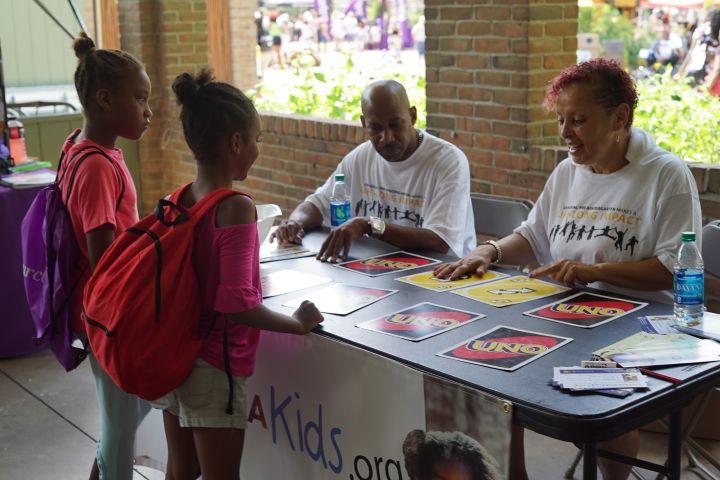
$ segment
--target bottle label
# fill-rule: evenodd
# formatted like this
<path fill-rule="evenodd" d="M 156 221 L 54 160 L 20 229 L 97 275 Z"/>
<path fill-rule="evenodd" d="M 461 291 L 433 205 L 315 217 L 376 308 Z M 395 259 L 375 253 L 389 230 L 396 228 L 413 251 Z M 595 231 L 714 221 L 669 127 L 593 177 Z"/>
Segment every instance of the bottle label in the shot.
<path fill-rule="evenodd" d="M 338 226 L 342 224 L 349 219 L 351 215 L 350 210 L 350 204 L 349 200 L 344 202 L 331 202 L 330 208 L 331 212 L 331 226 Z"/>
<path fill-rule="evenodd" d="M 699 305 L 704 303 L 704 274 L 695 272 L 691 273 L 683 270 L 676 270 L 674 278 L 674 303 L 682 305 Z"/>

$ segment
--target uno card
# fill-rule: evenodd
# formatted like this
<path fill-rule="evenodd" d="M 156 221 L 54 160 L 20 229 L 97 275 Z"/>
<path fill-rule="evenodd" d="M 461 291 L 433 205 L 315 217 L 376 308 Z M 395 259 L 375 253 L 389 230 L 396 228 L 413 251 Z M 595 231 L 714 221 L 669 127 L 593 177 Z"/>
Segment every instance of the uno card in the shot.
<path fill-rule="evenodd" d="M 305 296 L 296 298 L 282 305 L 295 308 L 299 307 L 303 300 L 311 300 L 321 312 L 326 313 L 340 315 L 346 315 L 354 311 L 376 302 L 397 292 L 397 290 L 363 287 L 350 285 L 341 283 L 337 283 L 310 293 Z"/>
<path fill-rule="evenodd" d="M 478 335 L 469 338 L 449 349 L 436 354 L 438 356 L 455 360 L 503 370 L 512 371 L 545 355 L 571 341 L 571 338 L 564 337 L 517 329 L 501 325 Z"/>
<path fill-rule="evenodd" d="M 423 302 L 403 310 L 392 313 L 373 320 L 367 321 L 356 325 L 357 327 L 390 335 L 413 341 L 419 341 L 438 334 L 455 328 L 481 318 L 485 318 L 485 315 L 464 311 L 427 302 Z"/>
<path fill-rule="evenodd" d="M 460 288 L 487 282 L 495 280 L 510 276 L 501 272 L 489 271 L 481 276 L 474 274 L 465 275 L 455 280 L 439 279 L 435 278 L 432 271 L 429 271 L 394 279 L 396 280 L 423 288 L 435 291 L 448 291 Z"/>
<path fill-rule="evenodd" d="M 260 246 L 260 261 L 261 263 L 279 260 L 284 260 L 314 255 L 317 253 L 309 250 L 302 245 L 291 244 L 287 245 L 281 245 L 277 242 L 273 243 L 265 243 Z"/>
<path fill-rule="evenodd" d="M 592 328 L 628 314 L 635 312 L 645 307 L 647 303 L 613 297 L 586 292 L 580 292 L 566 298 L 523 313 L 526 315 L 584 328 Z"/>
<path fill-rule="evenodd" d="M 287 269 L 270 273 L 261 277 L 263 298 L 271 297 L 315 286 L 321 284 L 331 282 L 332 278 L 322 277 L 293 270 Z"/>
<path fill-rule="evenodd" d="M 341 268 L 373 277 L 416 268 L 423 267 L 440 263 L 440 261 L 426 257 L 402 251 L 394 252 L 363 259 L 357 260 L 352 260 L 336 264 L 337 267 Z"/>
<path fill-rule="evenodd" d="M 571 288 L 520 275 L 462 289 L 454 290 L 450 293 L 459 295 L 497 307 L 502 307 L 534 300 L 569 291 Z"/>

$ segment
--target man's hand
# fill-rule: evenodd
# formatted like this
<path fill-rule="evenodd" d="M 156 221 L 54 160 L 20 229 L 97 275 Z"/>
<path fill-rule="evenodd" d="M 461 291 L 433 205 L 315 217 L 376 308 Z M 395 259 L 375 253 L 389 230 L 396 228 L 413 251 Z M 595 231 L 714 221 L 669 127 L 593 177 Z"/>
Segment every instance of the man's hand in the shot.
<path fill-rule="evenodd" d="M 301 225 L 294 220 L 290 219 L 287 220 L 283 220 L 274 232 L 270 235 L 270 243 L 275 239 L 277 239 L 280 245 L 295 244 L 301 244 L 305 232 Z"/>
<path fill-rule="evenodd" d="M 489 270 L 496 250 L 491 246 L 482 245 L 463 258 L 455 262 L 442 264 L 438 265 L 433 268 L 433 275 L 437 278 L 448 278 L 451 280 L 455 280 L 467 274 L 476 274 L 480 277 Z"/>
<path fill-rule="evenodd" d="M 330 233 L 322 245 L 316 258 L 321 261 L 336 262 L 341 259 L 344 260 L 348 258 L 349 253 L 352 242 L 363 236 L 369 229 L 369 225 L 366 217 L 357 217 L 345 222 Z"/>
<path fill-rule="evenodd" d="M 597 281 L 596 266 L 582 263 L 567 259 L 563 259 L 546 265 L 544 265 L 532 271 L 527 275 L 531 278 L 535 278 L 547 276 L 567 286 L 572 287 L 576 283 L 583 285 Z"/>

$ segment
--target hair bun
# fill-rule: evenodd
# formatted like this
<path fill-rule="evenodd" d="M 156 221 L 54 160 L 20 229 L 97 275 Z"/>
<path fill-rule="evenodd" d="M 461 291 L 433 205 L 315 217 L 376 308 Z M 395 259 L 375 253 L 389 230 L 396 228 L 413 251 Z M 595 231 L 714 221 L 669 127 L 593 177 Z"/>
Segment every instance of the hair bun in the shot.
<path fill-rule="evenodd" d="M 205 68 L 196 76 L 186 72 L 181 74 L 176 77 L 173 83 L 172 88 L 176 95 L 178 103 L 182 105 L 187 105 L 193 101 L 197 96 L 201 88 L 212 82 L 213 78 L 212 72 L 210 69 Z"/>
<path fill-rule="evenodd" d="M 82 58 L 88 55 L 96 50 L 96 46 L 93 40 L 83 30 L 79 35 L 73 42 L 73 48 L 75 52 L 77 58 L 83 59 Z"/>

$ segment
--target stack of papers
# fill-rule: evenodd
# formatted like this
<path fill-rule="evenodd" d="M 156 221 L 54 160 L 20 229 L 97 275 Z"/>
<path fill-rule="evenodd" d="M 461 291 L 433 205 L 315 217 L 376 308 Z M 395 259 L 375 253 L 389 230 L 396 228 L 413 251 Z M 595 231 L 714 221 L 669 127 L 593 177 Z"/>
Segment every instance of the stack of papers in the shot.
<path fill-rule="evenodd" d="M 701 339 L 681 333 L 657 334 L 652 334 L 645 332 L 640 332 L 593 352 L 593 358 L 600 360 L 611 360 L 624 367 L 643 367 L 667 365 L 674 365 L 720 361 L 720 345 L 712 340 Z"/>
<path fill-rule="evenodd" d="M 56 176 L 55 172 L 34 172 L 16 173 L 0 178 L 0 184 L 16 189 L 23 188 L 29 188 L 47 185 L 53 183 L 55 180 Z"/>
<path fill-rule="evenodd" d="M 617 389 L 623 389 L 629 394 L 633 389 L 642 388 L 647 388 L 647 379 L 637 368 L 585 368 L 584 367 L 554 367 L 554 372 L 552 382 L 553 386 L 561 389 L 575 392 L 580 391 L 599 391 Z"/>
<path fill-rule="evenodd" d="M 709 312 L 704 312 L 703 321 L 702 325 L 693 327 L 684 327 L 676 325 L 673 327 L 678 331 L 699 337 L 713 340 L 720 341 L 720 315 Z"/>

